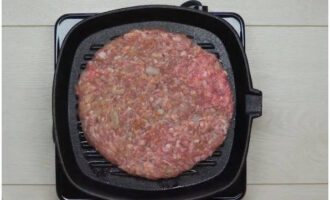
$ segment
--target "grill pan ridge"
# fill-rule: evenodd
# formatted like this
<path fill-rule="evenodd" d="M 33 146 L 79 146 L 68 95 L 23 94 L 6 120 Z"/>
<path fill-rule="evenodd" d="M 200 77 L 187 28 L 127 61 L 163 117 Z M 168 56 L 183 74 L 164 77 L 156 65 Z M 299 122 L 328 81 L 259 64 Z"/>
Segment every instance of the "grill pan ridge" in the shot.
<path fill-rule="evenodd" d="M 231 34 L 233 44 L 241 55 L 233 55 L 234 50 L 222 36 L 213 28 L 204 27 L 212 27 L 212 23 L 201 25 L 201 18 L 207 18 L 211 21 L 216 19 L 207 14 L 188 9 L 171 6 L 143 6 L 118 10 L 98 15 L 84 21 L 71 30 L 64 42 L 54 79 L 53 98 L 53 110 L 56 144 L 65 173 L 77 187 L 91 194 L 107 199 L 123 197 L 128 198 L 139 196 L 144 197 L 148 194 L 165 198 L 173 197 L 178 198 L 197 198 L 209 195 L 225 188 L 233 181 L 243 162 L 245 160 L 252 118 L 261 115 L 261 105 L 255 103 L 260 103 L 261 93 L 252 88 L 246 57 L 234 31 L 223 21 L 216 18 L 218 25 L 222 24 L 224 33 Z M 237 120 L 233 119 L 225 143 L 210 158 L 197 164 L 192 170 L 188 171 L 176 178 L 154 181 L 128 175 L 107 161 L 92 147 L 88 145 L 83 133 L 77 112 L 77 97 L 74 91 L 74 86 L 77 82 L 80 73 L 86 66 L 87 61 L 93 57 L 93 53 L 109 41 L 133 28 L 162 28 L 171 32 L 179 32 L 187 35 L 203 48 L 214 54 L 220 59 L 229 75 L 229 79 L 236 102 Z M 111 16 L 116 23 L 112 24 L 106 23 L 106 18 Z M 239 71 L 239 65 L 245 65 L 245 70 Z M 173 21 L 173 12 L 180 18 Z M 232 151 L 235 145 L 242 149 Z M 120 16 L 126 19 L 118 23 Z M 154 12 L 162 13 L 155 18 Z M 126 191 L 133 191 L 129 194 L 122 194 Z M 209 186 L 217 183 L 217 188 Z M 258 101 L 248 100 L 256 97 Z M 197 186 L 202 189 L 194 191 Z M 236 160 L 232 157 L 238 155 Z M 84 34 L 76 34 L 82 31 Z M 237 61 L 234 57 L 240 57 Z M 250 105 L 244 105 L 247 101 Z M 237 134 L 243 134 L 239 138 Z M 184 194 L 188 191 L 192 194 Z M 193 17 L 188 20 L 187 16 Z M 250 109 L 246 112 L 246 107 Z"/>

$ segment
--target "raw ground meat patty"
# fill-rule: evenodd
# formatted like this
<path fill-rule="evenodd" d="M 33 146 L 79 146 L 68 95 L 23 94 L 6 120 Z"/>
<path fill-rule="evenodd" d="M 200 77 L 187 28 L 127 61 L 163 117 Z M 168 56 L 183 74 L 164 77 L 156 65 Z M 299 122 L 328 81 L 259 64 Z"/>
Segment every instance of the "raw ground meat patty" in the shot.
<path fill-rule="evenodd" d="M 86 138 L 105 158 L 130 174 L 152 179 L 168 178 L 176 176 L 182 172 L 191 169 L 196 163 L 209 157 L 225 139 L 233 113 L 233 98 L 226 72 L 215 56 L 202 49 L 183 34 L 171 33 L 161 30 L 133 30 L 112 41 L 96 52 L 94 58 L 88 62 L 86 70 L 82 72 L 75 91 L 79 97 L 79 115 Z"/>

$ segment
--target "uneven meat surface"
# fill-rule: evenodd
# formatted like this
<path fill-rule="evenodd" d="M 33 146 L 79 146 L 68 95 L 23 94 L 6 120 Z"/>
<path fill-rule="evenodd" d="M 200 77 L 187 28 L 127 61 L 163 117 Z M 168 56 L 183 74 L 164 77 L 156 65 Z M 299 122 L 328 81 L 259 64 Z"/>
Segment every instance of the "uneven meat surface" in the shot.
<path fill-rule="evenodd" d="M 115 164 L 128 173 L 150 179 L 168 178 L 176 176 L 182 172 L 191 169 L 196 163 L 209 157 L 225 139 L 233 113 L 233 98 L 226 72 L 215 56 L 202 49 L 183 34 L 171 33 L 161 30 L 153 29 L 149 30 L 133 30 L 114 40 L 96 52 L 94 58 L 88 62 L 86 70 L 82 72 L 76 88 L 76 92 L 79 98 L 79 116 L 87 139 L 106 159 Z"/>

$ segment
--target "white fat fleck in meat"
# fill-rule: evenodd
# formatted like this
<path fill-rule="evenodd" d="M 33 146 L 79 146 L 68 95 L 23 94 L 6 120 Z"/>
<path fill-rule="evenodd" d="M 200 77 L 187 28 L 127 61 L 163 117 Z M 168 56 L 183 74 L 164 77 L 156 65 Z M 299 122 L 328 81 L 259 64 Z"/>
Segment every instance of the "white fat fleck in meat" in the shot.
<path fill-rule="evenodd" d="M 106 151 L 107 153 L 111 154 L 115 153 L 109 148 L 107 148 Z"/>
<path fill-rule="evenodd" d="M 177 36 L 174 36 L 172 39 L 175 41 L 179 42 L 180 40 L 181 42 L 181 37 Z"/>
<path fill-rule="evenodd" d="M 191 119 L 192 121 L 196 123 L 200 121 L 201 117 L 198 115 L 193 115 Z"/>
<path fill-rule="evenodd" d="M 167 144 L 161 149 L 165 152 L 171 151 L 170 150 L 172 145 L 171 144 Z"/>
<path fill-rule="evenodd" d="M 156 106 L 162 103 L 163 99 L 162 101 L 162 98 L 157 98 L 155 102 L 154 103 L 155 107 Z"/>
<path fill-rule="evenodd" d="M 221 128 L 224 134 L 227 134 L 228 126 L 228 124 L 223 124 L 225 125 L 221 126 Z"/>
<path fill-rule="evenodd" d="M 164 110 L 162 109 L 157 109 L 157 113 L 160 115 L 163 115 L 164 114 Z"/>
<path fill-rule="evenodd" d="M 112 91 L 114 95 L 115 94 L 117 95 L 124 94 L 125 90 L 125 88 L 121 87 L 114 87 Z"/>
<path fill-rule="evenodd" d="M 170 166 L 174 165 L 165 159 L 163 160 L 162 161 L 166 163 Z"/>
<path fill-rule="evenodd" d="M 119 116 L 117 111 L 113 110 L 113 112 L 112 110 L 110 115 L 111 121 L 111 126 L 115 129 L 119 128 Z"/>
<path fill-rule="evenodd" d="M 114 69 L 112 68 L 107 68 L 106 70 L 110 72 L 114 72 Z"/>
<path fill-rule="evenodd" d="M 156 58 L 162 57 L 162 54 L 160 53 L 154 52 L 150 55 L 153 57 L 157 57 Z"/>
<path fill-rule="evenodd" d="M 122 58 L 122 56 L 118 56 L 120 55 L 116 56 L 115 55 L 114 60 L 118 60 L 118 59 Z"/>
<path fill-rule="evenodd" d="M 178 154 L 173 154 L 172 158 L 173 157 L 175 159 L 179 158 L 178 157 Z"/>
<path fill-rule="evenodd" d="M 187 54 L 187 52 L 185 51 L 181 51 L 180 56 L 186 56 Z"/>
<path fill-rule="evenodd" d="M 150 66 L 147 66 L 146 69 L 146 73 L 149 75 L 156 75 L 160 74 L 160 72 L 159 68 L 154 67 Z"/>
<path fill-rule="evenodd" d="M 99 51 L 101 52 L 98 52 L 96 56 L 101 59 L 105 59 L 106 57 L 106 53 L 103 51 Z"/>
<path fill-rule="evenodd" d="M 99 139 L 99 135 L 94 131 L 93 132 L 95 133 L 91 134 L 94 139 L 98 140 Z"/>

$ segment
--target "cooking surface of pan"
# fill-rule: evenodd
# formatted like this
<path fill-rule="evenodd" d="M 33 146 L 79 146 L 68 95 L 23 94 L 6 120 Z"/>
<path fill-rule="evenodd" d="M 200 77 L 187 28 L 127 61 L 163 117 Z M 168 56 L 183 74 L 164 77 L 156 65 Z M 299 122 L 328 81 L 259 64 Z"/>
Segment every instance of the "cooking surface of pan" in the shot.
<path fill-rule="evenodd" d="M 83 172 L 89 177 L 103 182 L 107 184 L 119 186 L 127 188 L 145 190 L 164 190 L 170 188 L 187 186 L 205 181 L 221 173 L 228 161 L 230 154 L 233 140 L 235 123 L 235 115 L 234 115 L 223 146 L 219 148 L 210 158 L 197 164 L 193 169 L 185 172 L 177 177 L 164 180 L 154 181 L 139 177 L 135 177 L 128 174 L 121 170 L 117 167 L 104 159 L 93 147 L 89 146 L 84 136 L 78 116 L 77 110 L 78 104 L 77 98 L 75 94 L 75 85 L 77 84 L 80 73 L 86 66 L 86 62 L 92 58 L 95 51 L 111 40 L 133 29 L 163 29 L 170 32 L 182 33 L 188 36 L 196 43 L 206 50 L 214 54 L 219 58 L 228 74 L 229 80 L 233 93 L 233 97 L 235 101 L 235 91 L 234 80 L 230 62 L 226 51 L 223 44 L 219 38 L 207 30 L 192 26 L 172 22 L 156 21 L 148 22 L 135 23 L 117 26 L 102 30 L 91 35 L 82 41 L 76 51 L 74 58 L 69 85 L 69 106 L 68 104 L 69 118 L 70 134 L 73 145 L 76 160 Z"/>

